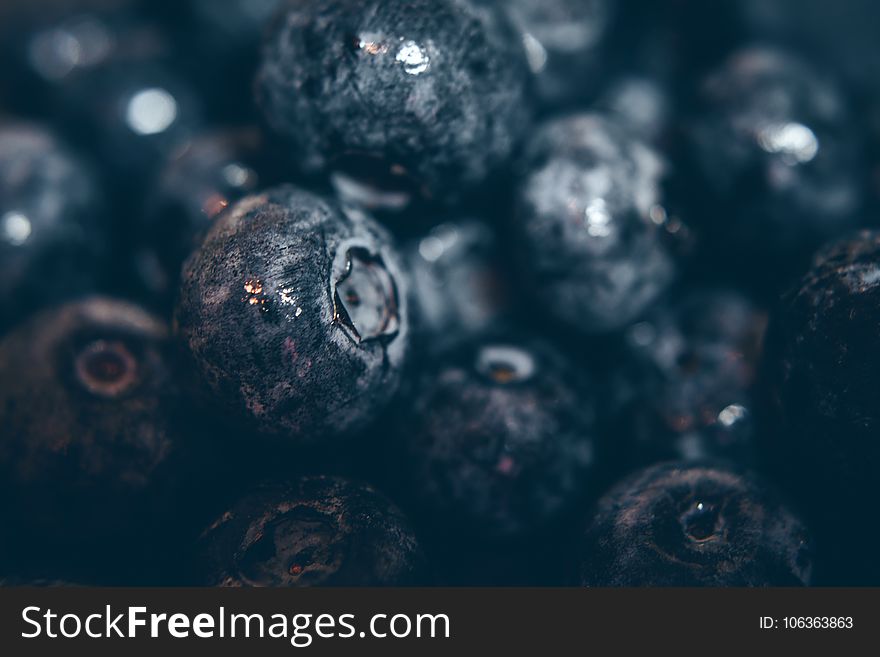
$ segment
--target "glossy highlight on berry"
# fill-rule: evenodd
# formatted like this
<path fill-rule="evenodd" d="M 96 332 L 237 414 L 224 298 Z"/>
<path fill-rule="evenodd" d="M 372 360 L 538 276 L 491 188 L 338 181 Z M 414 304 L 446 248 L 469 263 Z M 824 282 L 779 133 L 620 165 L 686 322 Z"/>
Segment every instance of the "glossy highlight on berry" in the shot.
<path fill-rule="evenodd" d="M 298 165 L 307 172 L 333 174 L 342 191 L 351 190 L 360 199 L 366 192 L 373 203 L 395 207 L 408 204 L 399 194 L 422 196 L 444 205 L 487 178 L 510 156 L 529 124 L 530 100 L 527 94 L 528 71 L 524 54 L 508 21 L 495 6 L 467 0 L 369 1 L 337 0 L 320 3 L 289 3 L 283 7 L 264 46 L 257 86 L 261 109 L 272 129 L 289 141 Z"/>

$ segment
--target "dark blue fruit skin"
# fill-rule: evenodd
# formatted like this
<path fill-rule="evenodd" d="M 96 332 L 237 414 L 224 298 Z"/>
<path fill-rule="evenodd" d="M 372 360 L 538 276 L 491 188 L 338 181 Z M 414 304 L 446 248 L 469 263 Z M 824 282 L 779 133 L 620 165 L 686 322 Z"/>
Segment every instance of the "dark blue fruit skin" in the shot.
<path fill-rule="evenodd" d="M 318 3 L 288 2 L 277 18 L 266 43 L 257 82 L 258 101 L 271 128 L 290 141 L 290 155 L 304 172 L 339 172 L 380 187 L 403 188 L 415 195 L 446 203 L 482 181 L 507 160 L 529 125 L 528 67 L 517 35 L 499 13 L 466 0 L 334 0 Z"/>
<path fill-rule="evenodd" d="M 433 529 L 450 528 L 449 536 L 516 540 L 545 529 L 562 519 L 596 484 L 600 460 L 593 392 L 580 374 L 567 366 L 564 357 L 547 344 L 531 340 L 480 338 L 452 347 L 425 367 L 414 386 L 408 409 L 395 427 L 403 460 L 400 467 L 415 506 Z"/>
<path fill-rule="evenodd" d="M 657 308 L 642 321 L 629 328 L 624 335 L 624 352 L 611 375 L 610 392 L 615 440 L 627 463 L 641 465 L 667 460 L 686 460 L 725 459 L 740 465 L 752 465 L 755 457 L 755 388 L 767 318 L 766 312 L 740 293 L 723 289 L 704 289 L 685 292 L 681 297 Z"/>
<path fill-rule="evenodd" d="M 287 484 L 265 485 L 236 503 L 204 532 L 200 542 L 200 568 L 206 585 L 232 587 L 383 586 L 410 586 L 428 583 L 428 573 L 420 546 L 407 520 L 394 505 L 370 487 L 334 477 L 306 477 Z"/>
<path fill-rule="evenodd" d="M 701 208 L 693 214 L 702 218 L 699 226 L 710 244 L 704 251 L 716 264 L 732 268 L 745 278 L 752 277 L 775 284 L 803 266 L 812 251 L 822 243 L 861 225 L 866 181 L 861 138 L 848 98 L 834 82 L 809 62 L 785 51 L 754 45 L 736 52 L 700 85 L 696 114 L 686 122 L 694 183 L 691 198 Z"/>
<path fill-rule="evenodd" d="M 41 312 L 0 340 L 0 466 L 4 504 L 13 550 L 43 577 L 65 577 L 94 568 L 105 583 L 112 573 L 125 572 L 137 582 L 151 569 L 145 557 L 167 537 L 192 492 L 179 482 L 196 481 L 178 469 L 186 442 L 182 419 L 190 410 L 181 394 L 169 329 L 163 322 L 134 305 L 100 296 Z"/>
<path fill-rule="evenodd" d="M 199 245 L 217 217 L 234 202 L 271 182 L 273 174 L 266 155 L 264 136 L 257 128 L 215 130 L 195 135 L 179 143 L 161 168 L 146 200 L 142 224 L 137 231 L 138 252 L 136 258 L 139 278 L 151 294 L 162 298 L 165 306 L 177 291 L 182 263 Z"/>
<path fill-rule="evenodd" d="M 825 547 L 834 554 L 832 577 L 840 578 L 835 583 L 880 581 L 874 546 L 878 540 L 876 499 L 877 481 L 880 471 L 880 442 L 877 437 L 880 412 L 872 386 L 878 363 L 877 321 L 880 298 L 880 234 L 868 230 L 829 245 L 818 253 L 809 272 L 786 294 L 770 325 L 762 375 L 768 407 L 767 435 L 761 440 L 770 468 L 792 488 L 821 525 Z M 860 538 L 856 542 L 850 537 L 853 527 L 858 527 Z"/>
<path fill-rule="evenodd" d="M 810 586 L 812 573 L 812 547 L 805 526 L 759 482 L 750 477 L 712 465 L 672 463 L 657 465 L 635 473 L 616 486 L 600 500 L 595 517 L 585 535 L 581 551 L 581 583 L 591 587 L 678 586 L 690 587 L 719 587 Z"/>
<path fill-rule="evenodd" d="M 105 206 L 97 181 L 89 164 L 71 151 L 49 130 L 37 125 L 17 123 L 0 123 L 0 328 L 19 320 L 34 309 L 92 289 L 102 273 L 102 260 L 106 255 L 107 239 L 104 215 Z"/>
<path fill-rule="evenodd" d="M 196 369 L 221 409 L 262 434 L 281 438 L 297 446 L 325 446 L 346 435 L 358 432 L 375 419 L 397 392 L 409 345 L 408 286 L 388 235 L 374 221 L 359 213 L 347 213 L 333 202 L 287 185 L 241 199 L 216 221 L 201 248 L 186 262 L 176 316 L 177 331 L 193 358 Z M 345 273 L 348 262 L 352 265 L 350 277 Z"/>
<path fill-rule="evenodd" d="M 514 230 L 520 240 L 520 272 L 535 301 L 552 317 L 583 333 L 600 333 L 618 330 L 641 315 L 665 292 L 675 277 L 676 267 L 668 244 L 669 233 L 679 229 L 681 223 L 664 207 L 663 184 L 667 164 L 651 148 L 632 138 L 621 124 L 597 114 L 578 114 L 544 123 L 532 137 L 518 165 Z"/>

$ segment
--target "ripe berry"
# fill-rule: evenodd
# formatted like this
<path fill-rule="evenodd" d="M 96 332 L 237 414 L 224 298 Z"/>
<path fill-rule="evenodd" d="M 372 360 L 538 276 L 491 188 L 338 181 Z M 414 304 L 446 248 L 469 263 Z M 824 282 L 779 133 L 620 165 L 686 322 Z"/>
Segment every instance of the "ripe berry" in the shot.
<path fill-rule="evenodd" d="M 756 271 L 766 287 L 766 271 L 778 280 L 800 264 L 818 245 L 859 225 L 864 193 L 863 165 L 860 140 L 847 99 L 835 83 L 798 57 L 776 49 L 753 47 L 736 52 L 720 69 L 709 75 L 700 88 L 699 112 L 689 123 L 689 139 L 694 162 L 694 197 L 700 204 L 704 230 L 717 247 L 707 251 L 718 267 L 718 258 L 732 253 L 726 264 L 747 276 Z"/>
<path fill-rule="evenodd" d="M 880 468 L 880 444 L 874 437 L 873 428 L 880 423 L 880 410 L 872 394 L 870 385 L 877 362 L 875 332 L 877 318 L 876 303 L 880 298 L 880 233 L 863 232 L 825 248 L 816 257 L 812 268 L 786 296 L 771 325 L 765 372 L 776 407 L 787 430 L 775 436 L 790 443 L 783 449 L 787 459 L 797 457 L 797 477 L 812 486 L 821 481 L 822 497 L 844 495 L 853 503 L 873 490 Z"/>
<path fill-rule="evenodd" d="M 550 346 L 537 342 L 479 339 L 448 350 L 425 369 L 415 386 L 409 410 L 397 430 L 405 460 L 401 466 L 417 505 L 436 528 L 440 526 L 471 536 L 517 539 L 558 522 L 596 483 L 598 442 L 596 432 L 596 411 L 591 393 L 579 373 L 568 366 L 564 358 Z"/>
<path fill-rule="evenodd" d="M 687 293 L 675 301 L 663 305 L 626 331 L 624 357 L 618 361 L 612 377 L 614 428 L 618 443 L 627 443 L 627 461 L 645 464 L 672 459 L 692 460 L 728 459 L 739 464 L 751 463 L 754 456 L 754 391 L 767 316 L 745 296 L 729 290 L 700 290 Z"/>
<path fill-rule="evenodd" d="M 257 82 L 259 102 L 270 126 L 291 143 L 291 153 L 304 171 L 328 173 L 345 187 L 356 184 L 414 197 L 428 197 L 444 203 L 484 180 L 510 156 L 529 121 L 528 72 L 522 48 L 513 30 L 493 7 L 475 5 L 471 0 L 332 0 L 325 2 L 286 3 L 266 43 Z"/>
<path fill-rule="evenodd" d="M 348 213 L 333 202 L 287 185 L 241 199 L 216 221 L 204 243 L 187 263 L 176 315 L 179 331 L 218 407 L 261 433 L 289 440 L 297 446 L 324 445 L 359 430 L 375 419 L 397 390 L 408 346 L 407 286 L 387 234 L 376 223 L 359 213 Z"/>
<path fill-rule="evenodd" d="M 186 407 L 182 402 L 173 365 L 168 329 L 162 322 L 133 305 L 104 298 L 92 298 L 40 313 L 7 335 L 0 343 L 0 469 L 5 505 L 16 531 L 9 534 L 15 548 L 37 562 L 42 574 L 61 576 L 73 566 L 108 559 L 101 567 L 104 575 L 142 553 L 130 548 L 132 541 L 145 550 L 156 545 L 175 518 L 169 499 L 175 479 L 176 458 L 183 448 L 179 422 Z"/>
<path fill-rule="evenodd" d="M 773 316 L 768 336 L 764 373 L 771 422 L 761 443 L 772 466 L 797 492 L 805 505 L 822 524 L 826 546 L 838 550 L 837 565 L 849 565 L 860 552 L 878 578 L 873 551 L 876 511 L 874 502 L 880 467 L 880 442 L 877 438 L 880 410 L 872 386 L 879 363 L 877 325 L 880 318 L 880 233 L 863 232 L 824 248 L 815 258 L 812 268 L 785 296 L 777 314 Z M 855 523 L 865 528 L 864 540 L 855 542 L 846 538 L 846 529 Z M 864 581 L 864 570 L 858 580 Z"/>
<path fill-rule="evenodd" d="M 679 230 L 680 224 L 665 207 L 662 187 L 666 166 L 654 150 L 631 137 L 621 125 L 596 114 L 581 114 L 548 122 L 534 134 L 518 167 L 519 179 L 516 195 L 516 229 L 520 235 L 522 252 L 519 264 L 534 298 L 554 317 L 582 332 L 591 333 L 617 330 L 641 315 L 667 288 L 676 274 L 673 258 L 664 241 L 665 230 Z"/>
<path fill-rule="evenodd" d="M 812 562 L 810 540 L 802 523 L 761 484 L 750 477 L 712 466 L 665 463 L 641 471 L 624 480 L 601 499 L 582 548 L 582 583 L 587 586 L 801 586 L 811 584 Z"/>
<path fill-rule="evenodd" d="M 205 531 L 201 540 L 202 566 L 206 585 L 237 587 L 365 586 L 408 586 L 426 582 L 426 567 L 417 541 L 402 513 L 385 498 L 369 487 L 334 478 L 308 477 L 289 484 L 265 486 L 240 500 Z"/>

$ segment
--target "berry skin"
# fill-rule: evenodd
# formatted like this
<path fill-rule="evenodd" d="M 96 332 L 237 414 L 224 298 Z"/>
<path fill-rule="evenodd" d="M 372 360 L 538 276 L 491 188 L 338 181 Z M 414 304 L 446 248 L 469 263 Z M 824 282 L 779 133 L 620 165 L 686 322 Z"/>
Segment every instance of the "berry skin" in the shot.
<path fill-rule="evenodd" d="M 627 461 L 644 465 L 665 460 L 685 460 L 726 459 L 741 465 L 750 464 L 754 456 L 754 393 L 767 317 L 765 312 L 739 293 L 721 289 L 690 291 L 675 301 L 659 307 L 641 322 L 630 327 L 625 334 L 625 353 L 613 374 L 612 392 L 616 434 L 625 436 L 629 451 Z"/>
<path fill-rule="evenodd" d="M 477 6 L 469 0 L 332 0 L 324 2 L 288 2 L 280 13 L 266 43 L 257 80 L 258 99 L 270 127 L 291 142 L 290 151 L 304 171 L 328 173 L 349 188 L 352 182 L 446 203 L 479 183 L 506 161 L 528 126 L 530 114 L 527 92 L 528 70 L 519 40 L 502 16 L 491 8 Z"/>
<path fill-rule="evenodd" d="M 140 247 L 137 260 L 140 278 L 153 294 L 167 298 L 178 288 L 182 263 L 199 245 L 216 218 L 230 205 L 247 195 L 266 186 L 269 166 L 264 155 L 264 140 L 258 129 L 245 129 L 206 132 L 183 141 L 174 149 L 174 153 L 160 170 L 156 182 L 147 198 L 145 215 L 140 230 Z"/>
<path fill-rule="evenodd" d="M 809 272 L 786 295 L 770 323 L 763 374 L 769 406 L 767 434 L 761 442 L 771 466 L 794 488 L 804 504 L 822 524 L 826 546 L 846 554 L 837 560 L 842 565 L 853 562 L 853 553 L 864 550 L 876 582 L 880 577 L 873 548 L 877 531 L 876 491 L 880 468 L 880 442 L 877 437 L 880 415 L 873 384 L 879 365 L 877 327 L 880 314 L 880 233 L 865 231 L 828 246 L 818 253 Z M 851 525 L 864 526 L 864 541 L 850 541 L 845 533 Z M 864 583 L 865 570 L 856 578 Z"/>
<path fill-rule="evenodd" d="M 40 313 L 7 335 L 0 343 L 0 475 L 18 532 L 12 532 L 17 548 L 40 560 L 49 577 L 97 554 L 121 561 L 134 558 L 132 551 L 122 560 L 117 548 L 135 539 L 154 545 L 159 526 L 169 527 L 173 516 L 165 506 L 182 441 L 179 434 L 180 391 L 176 383 L 168 327 L 134 305 L 97 296 Z"/>
<path fill-rule="evenodd" d="M 201 539 L 202 565 L 206 585 L 231 587 L 378 586 L 409 586 L 424 583 L 427 579 L 424 559 L 417 541 L 402 513 L 372 488 L 336 478 L 306 477 L 292 483 L 265 486 L 242 499 L 208 528 Z"/>
<path fill-rule="evenodd" d="M 737 52 L 718 70 L 708 76 L 700 89 L 700 113 L 690 121 L 689 138 L 694 167 L 696 199 L 703 209 L 695 214 L 704 218 L 704 230 L 718 247 L 707 252 L 715 259 L 721 254 L 734 254 L 736 261 L 729 264 L 746 273 L 770 271 L 777 278 L 798 267 L 820 243 L 857 227 L 864 194 L 863 165 L 859 135 L 846 98 L 834 84 L 794 55 L 768 48 L 752 47 Z"/>
<path fill-rule="evenodd" d="M 594 587 L 624 586 L 749 586 L 802 586 L 811 584 L 812 563 L 810 539 L 801 521 L 782 505 L 758 482 L 747 476 L 709 465 L 664 463 L 637 472 L 616 486 L 600 500 L 597 512 L 586 534 L 582 550 L 582 585 Z"/>
<path fill-rule="evenodd" d="M 327 445 L 341 436 L 357 432 L 375 419 L 397 390 L 408 347 L 407 286 L 387 234 L 367 216 L 346 211 L 330 201 L 287 185 L 239 200 L 216 221 L 202 246 L 187 263 L 175 319 L 181 336 L 218 405 L 262 434 L 287 439 L 297 446 Z"/>
<path fill-rule="evenodd" d="M 409 414 L 397 429 L 405 460 L 401 467 L 418 504 L 435 525 L 467 531 L 466 536 L 517 539 L 557 522 L 588 492 L 597 472 L 596 413 L 588 387 L 551 346 L 536 342 L 481 339 L 450 349 L 425 370 L 416 385 Z"/>
<path fill-rule="evenodd" d="M 87 163 L 70 151 L 49 131 L 36 125 L 8 123 L 0 125 L 0 326 L 18 319 L 33 309 L 91 289 L 100 275 L 101 260 L 106 254 L 106 230 L 102 223 L 104 204 L 95 178 Z"/>
<path fill-rule="evenodd" d="M 546 122 L 534 135 L 518 168 L 519 180 L 516 195 L 516 228 L 521 240 L 521 268 L 535 299 L 554 317 L 583 333 L 597 333 L 618 330 L 638 317 L 666 290 L 676 274 L 673 258 L 663 241 L 665 230 L 674 225 L 663 203 L 661 186 L 666 166 L 653 150 L 629 136 L 621 125 L 596 114 L 581 114 Z"/>

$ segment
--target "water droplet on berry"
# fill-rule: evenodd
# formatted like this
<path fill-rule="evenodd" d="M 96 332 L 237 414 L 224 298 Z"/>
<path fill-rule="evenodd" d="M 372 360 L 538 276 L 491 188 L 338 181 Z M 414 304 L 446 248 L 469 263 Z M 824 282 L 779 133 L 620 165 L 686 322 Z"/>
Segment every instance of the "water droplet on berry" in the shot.
<path fill-rule="evenodd" d="M 694 542 L 703 542 L 711 539 L 718 534 L 721 528 L 722 518 L 716 506 L 705 502 L 698 501 L 681 516 L 681 522 L 685 535 Z"/>

